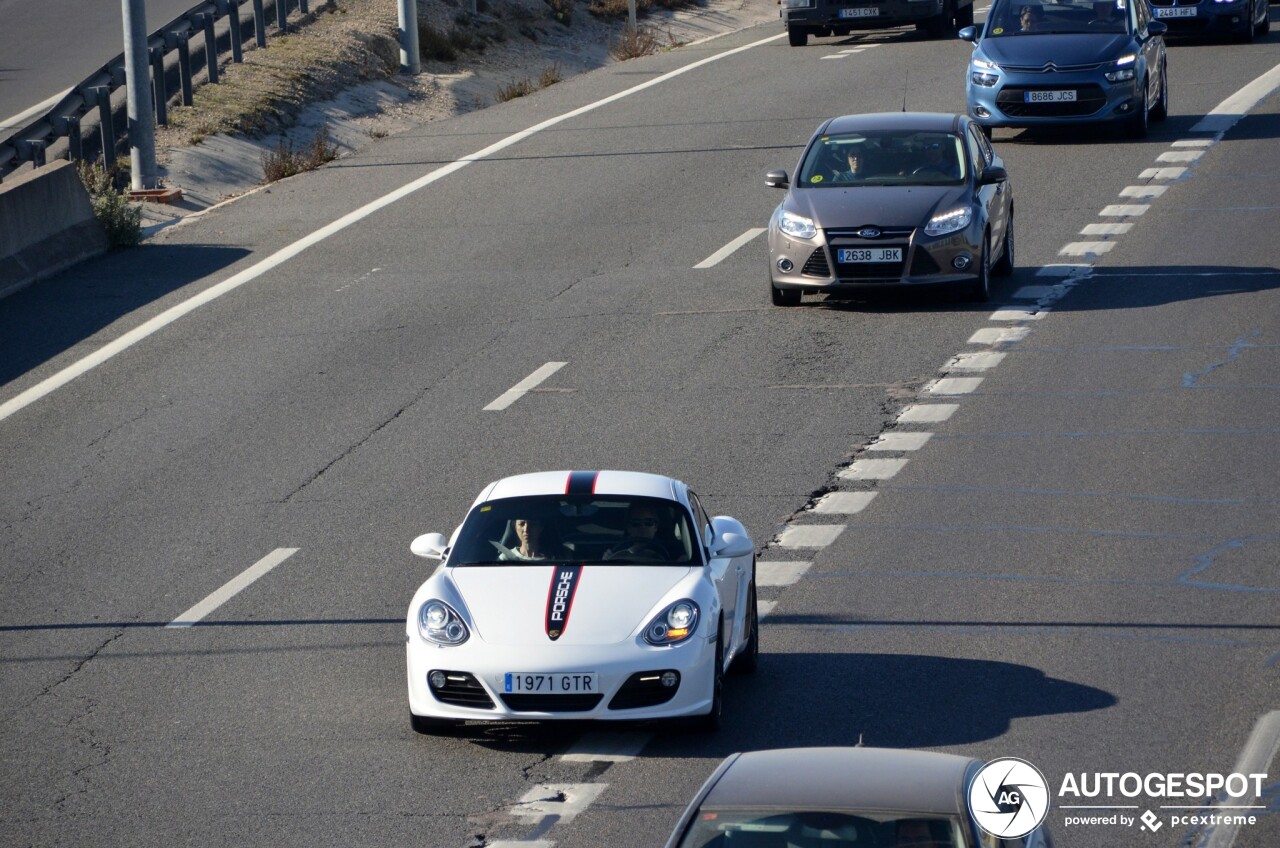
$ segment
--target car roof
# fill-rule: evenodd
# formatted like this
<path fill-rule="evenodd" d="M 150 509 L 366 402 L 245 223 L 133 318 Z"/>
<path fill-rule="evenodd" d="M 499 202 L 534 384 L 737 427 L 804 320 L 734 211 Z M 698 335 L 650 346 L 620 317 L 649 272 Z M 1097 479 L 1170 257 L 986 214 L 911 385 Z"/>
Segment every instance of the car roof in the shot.
<path fill-rule="evenodd" d="M 958 132 L 964 116 L 948 113 L 904 112 L 885 112 L 839 116 L 831 119 L 821 131 L 825 133 L 838 133 L 892 130 L 917 131 Z"/>
<path fill-rule="evenodd" d="M 569 492 L 571 476 L 574 480 L 575 491 L 581 485 L 583 493 L 603 495 L 621 495 L 651 497 L 684 502 L 682 494 L 687 487 L 679 481 L 661 475 L 642 472 L 609 470 L 593 471 L 579 471 L 561 470 L 529 473 L 503 478 L 488 485 L 477 498 L 473 506 L 488 501 L 507 498 L 547 495 L 563 495 Z"/>
<path fill-rule="evenodd" d="M 979 761 L 968 757 L 932 752 L 864 747 L 825 747 L 778 749 L 743 753 L 726 769 L 701 804 L 705 808 L 755 808 L 784 807 L 926 813 L 952 815 L 964 813 L 965 771 Z"/>

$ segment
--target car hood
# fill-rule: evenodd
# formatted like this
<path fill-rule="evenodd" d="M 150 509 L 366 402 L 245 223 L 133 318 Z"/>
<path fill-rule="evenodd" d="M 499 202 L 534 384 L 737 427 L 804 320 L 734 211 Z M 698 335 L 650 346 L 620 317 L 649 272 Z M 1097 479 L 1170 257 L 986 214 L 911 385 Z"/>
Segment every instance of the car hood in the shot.
<path fill-rule="evenodd" d="M 984 55 L 995 64 L 1031 67 L 1040 67 L 1050 62 L 1060 67 L 1112 62 L 1128 51 L 1132 40 L 1128 34 L 1091 34 L 1066 34 L 1024 35 L 986 39 L 981 42 L 980 47 Z M 1052 83 L 1052 74 L 1045 74 L 1045 83 Z"/>
<path fill-rule="evenodd" d="M 579 569 L 572 591 L 572 599 L 557 644 L 574 645 L 616 644 L 627 639 L 644 623 L 659 601 L 692 571 L 686 566 L 587 565 L 583 566 L 526 565 L 461 567 L 454 570 L 451 578 L 469 612 L 477 635 L 487 644 L 519 646 L 549 643 L 547 616 L 553 591 L 559 583 L 561 570 Z"/>
<path fill-rule="evenodd" d="M 967 185 L 943 186 L 857 186 L 846 188 L 803 189 L 792 192 L 787 208 L 791 212 L 813 219 L 818 227 L 825 229 L 873 225 L 879 227 L 919 227 L 937 212 L 961 203 L 966 196 Z"/>

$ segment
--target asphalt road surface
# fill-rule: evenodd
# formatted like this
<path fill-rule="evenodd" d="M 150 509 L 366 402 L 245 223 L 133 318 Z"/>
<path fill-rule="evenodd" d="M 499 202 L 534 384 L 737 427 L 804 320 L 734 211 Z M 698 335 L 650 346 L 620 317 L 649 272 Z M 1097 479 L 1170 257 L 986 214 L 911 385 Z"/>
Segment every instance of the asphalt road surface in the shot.
<path fill-rule="evenodd" d="M 701 269 L 722 248 L 765 222 L 782 195 L 762 185 L 766 169 L 794 166 L 801 145 L 824 116 L 865 110 L 960 110 L 968 45 L 883 32 L 791 49 L 773 25 L 600 70 L 504 105 L 415 129 L 0 301 L 0 672 L 0 842 L 8 845 L 397 846 L 660 846 L 688 799 L 726 753 L 761 747 L 857 743 L 1029 759 L 1057 790 L 1067 774 L 1264 771 L 1263 798 L 1215 799 L 1216 811 L 1162 809 L 1202 799 L 1056 796 L 1049 820 L 1063 848 L 1280 845 L 1280 766 L 1273 760 L 1280 689 L 1280 243 L 1280 96 L 1272 93 L 1222 135 L 1196 128 L 1205 114 L 1277 64 L 1276 34 L 1255 45 L 1176 44 L 1170 49 L 1171 117 L 1140 143 L 1109 133 L 995 134 L 1014 181 L 1019 270 L 982 306 L 924 293 L 781 310 L 768 305 L 762 236 Z M 710 736 L 650 726 L 469 726 L 451 737 L 415 736 L 405 715 L 404 607 L 430 568 L 407 551 L 414 535 L 451 529 L 484 483 L 518 471 L 602 467 L 654 470 L 689 480 L 712 511 L 741 518 L 758 544 L 764 618 L 760 672 L 727 684 L 725 728 Z M 273 566 L 190 627 L 165 627 L 258 563 Z M 1131 819 L 1153 810 L 1156 823 L 1067 825 L 1070 805 L 1107 805 Z M 1222 813 L 1228 803 L 1254 807 L 1255 824 L 1212 830 L 1174 817 Z M 483 408 L 548 361 L 568 363 L 504 410 Z M 420 189 L 324 228 L 417 179 Z M 199 309 L 165 313 L 203 294 Z"/>

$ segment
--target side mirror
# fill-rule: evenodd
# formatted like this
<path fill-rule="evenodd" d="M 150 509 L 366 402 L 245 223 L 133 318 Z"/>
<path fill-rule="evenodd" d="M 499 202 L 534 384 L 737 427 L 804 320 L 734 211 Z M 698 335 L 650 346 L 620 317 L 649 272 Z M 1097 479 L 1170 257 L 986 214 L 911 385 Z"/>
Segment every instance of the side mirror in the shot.
<path fill-rule="evenodd" d="M 958 31 L 958 38 L 968 42 L 976 43 L 978 39 L 978 29 L 974 26 L 966 26 Z"/>
<path fill-rule="evenodd" d="M 754 552 L 754 545 L 749 538 L 735 533 L 726 533 L 716 538 L 712 547 L 712 555 L 717 558 L 735 558 L 747 556 Z"/>
<path fill-rule="evenodd" d="M 980 175 L 979 180 L 979 185 L 988 185 L 1006 182 L 1008 178 L 1007 170 L 1003 167 L 995 165 L 991 165 L 984 168 Z"/>
<path fill-rule="evenodd" d="M 784 189 L 789 188 L 789 179 L 786 170 L 772 170 L 766 173 L 766 186 Z"/>
<path fill-rule="evenodd" d="M 437 533 L 427 533 L 416 538 L 411 542 L 410 551 L 417 556 L 440 561 L 444 559 L 447 541 L 443 534 Z"/>
<path fill-rule="evenodd" d="M 1156 21 L 1152 20 L 1147 25 L 1147 31 L 1150 36 L 1155 37 L 1165 35 L 1168 29 L 1168 25 L 1161 21 Z"/>

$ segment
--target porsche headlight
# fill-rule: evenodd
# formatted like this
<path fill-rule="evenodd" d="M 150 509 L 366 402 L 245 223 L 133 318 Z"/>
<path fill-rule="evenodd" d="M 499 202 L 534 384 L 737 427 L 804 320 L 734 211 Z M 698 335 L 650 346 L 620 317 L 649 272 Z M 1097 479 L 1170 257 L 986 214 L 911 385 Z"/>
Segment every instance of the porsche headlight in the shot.
<path fill-rule="evenodd" d="M 791 236 L 802 239 L 812 239 L 816 234 L 817 230 L 813 220 L 784 210 L 779 218 L 779 228 L 785 233 Z"/>
<path fill-rule="evenodd" d="M 688 639 L 696 630 L 699 614 L 699 607 L 693 600 L 683 599 L 670 605 L 655 617 L 646 627 L 643 634 L 646 642 L 656 646 L 667 646 L 677 644 Z"/>
<path fill-rule="evenodd" d="M 427 601 L 420 607 L 418 619 L 420 635 L 426 640 L 441 645 L 458 645 L 466 641 L 469 636 L 469 631 L 459 614 L 448 605 L 441 601 L 432 599 Z"/>
<path fill-rule="evenodd" d="M 962 230 L 972 222 L 972 209 L 968 206 L 959 208 L 934 216 L 925 227 L 925 233 L 930 236 L 941 236 Z"/>

